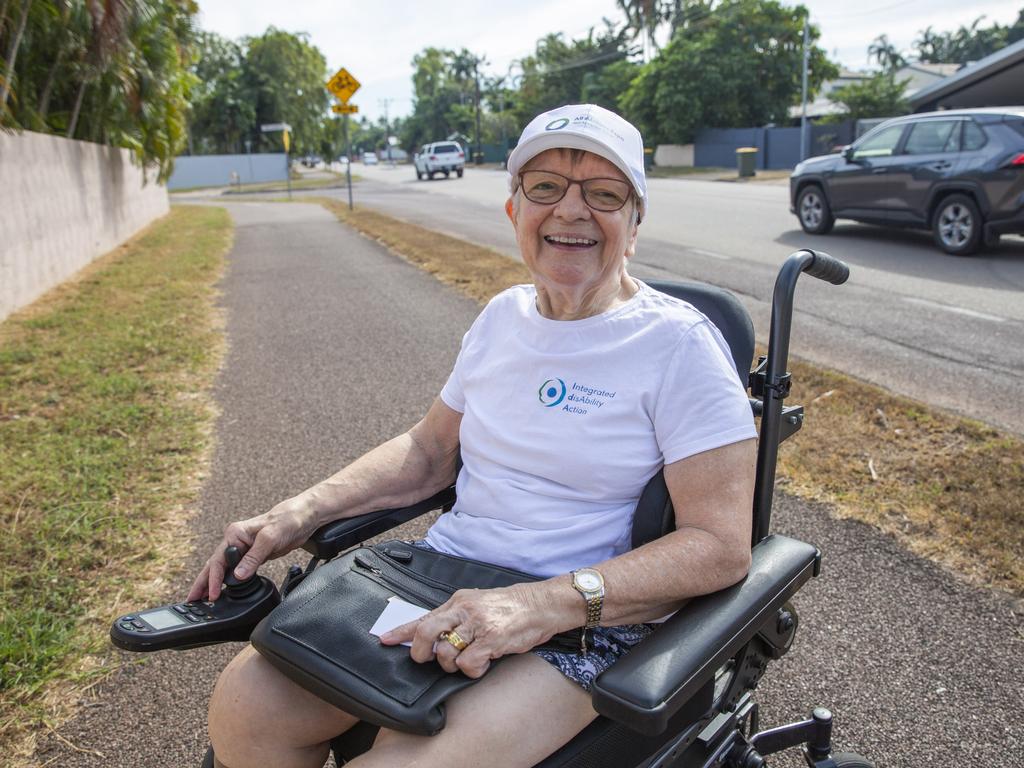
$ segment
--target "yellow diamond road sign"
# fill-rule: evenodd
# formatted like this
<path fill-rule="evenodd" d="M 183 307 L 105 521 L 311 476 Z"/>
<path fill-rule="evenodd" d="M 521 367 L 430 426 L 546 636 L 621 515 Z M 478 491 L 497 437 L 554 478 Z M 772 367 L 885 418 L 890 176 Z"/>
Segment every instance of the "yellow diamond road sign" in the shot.
<path fill-rule="evenodd" d="M 332 106 L 333 112 L 337 114 L 353 114 L 358 113 L 359 110 L 357 105 L 351 104 L 336 104 Z"/>
<path fill-rule="evenodd" d="M 353 94 L 359 89 L 360 84 L 346 69 L 341 68 L 331 79 L 326 85 L 327 89 L 343 103 L 347 103 Z"/>

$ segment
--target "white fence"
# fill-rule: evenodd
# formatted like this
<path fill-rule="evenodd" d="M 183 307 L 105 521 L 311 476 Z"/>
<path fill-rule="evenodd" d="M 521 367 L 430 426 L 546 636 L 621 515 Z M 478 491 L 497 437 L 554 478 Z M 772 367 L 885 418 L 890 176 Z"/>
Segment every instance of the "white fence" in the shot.
<path fill-rule="evenodd" d="M 8 134 L 0 132 L 0 320 L 54 287 L 99 256 L 111 250 L 170 210 L 166 188 L 155 181 L 156 171 L 150 171 L 148 184 L 142 170 L 131 162 L 128 150 L 35 133 Z"/>

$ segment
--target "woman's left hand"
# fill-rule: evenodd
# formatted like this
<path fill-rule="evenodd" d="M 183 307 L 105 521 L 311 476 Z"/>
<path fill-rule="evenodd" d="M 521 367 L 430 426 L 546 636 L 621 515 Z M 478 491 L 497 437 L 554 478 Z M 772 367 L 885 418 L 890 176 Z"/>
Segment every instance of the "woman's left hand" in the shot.
<path fill-rule="evenodd" d="M 459 590 L 445 603 L 416 621 L 402 625 L 382 635 L 380 639 L 384 645 L 395 645 L 412 640 L 411 657 L 421 663 L 435 659 L 448 672 L 461 671 L 471 678 L 479 678 L 487 671 L 492 660 L 508 654 L 523 653 L 548 640 L 556 632 L 544 624 L 545 611 L 537 609 L 524 584 L 510 587 L 482 590 Z M 453 631 L 455 635 L 448 639 L 441 634 Z M 461 651 L 459 639 L 466 644 Z"/>

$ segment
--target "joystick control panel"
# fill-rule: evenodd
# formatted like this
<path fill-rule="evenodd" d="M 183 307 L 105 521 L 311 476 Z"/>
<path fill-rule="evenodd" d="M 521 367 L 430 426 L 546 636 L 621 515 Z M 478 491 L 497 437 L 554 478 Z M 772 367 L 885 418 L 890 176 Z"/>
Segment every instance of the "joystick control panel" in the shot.
<path fill-rule="evenodd" d="M 257 623 L 280 603 L 281 598 L 277 589 L 270 580 L 256 574 L 245 580 L 238 580 L 233 573 L 241 558 L 241 552 L 233 545 L 225 550 L 228 569 L 224 581 L 224 588 L 216 601 L 196 601 L 176 603 L 129 613 L 115 620 L 110 631 L 111 640 L 117 647 L 134 652 L 148 652 L 167 649 L 185 649 L 229 641 L 246 641 Z"/>

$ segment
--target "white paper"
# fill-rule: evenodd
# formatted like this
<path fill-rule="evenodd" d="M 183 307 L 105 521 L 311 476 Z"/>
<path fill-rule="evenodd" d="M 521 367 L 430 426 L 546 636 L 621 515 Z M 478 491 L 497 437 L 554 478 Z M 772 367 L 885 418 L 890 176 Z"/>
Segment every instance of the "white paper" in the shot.
<path fill-rule="evenodd" d="M 396 596 L 392 596 L 384 610 L 369 630 L 370 634 L 378 637 L 394 628 L 415 620 L 426 614 L 429 610 L 407 602 Z M 401 643 L 406 646 L 411 646 L 411 641 Z"/>

